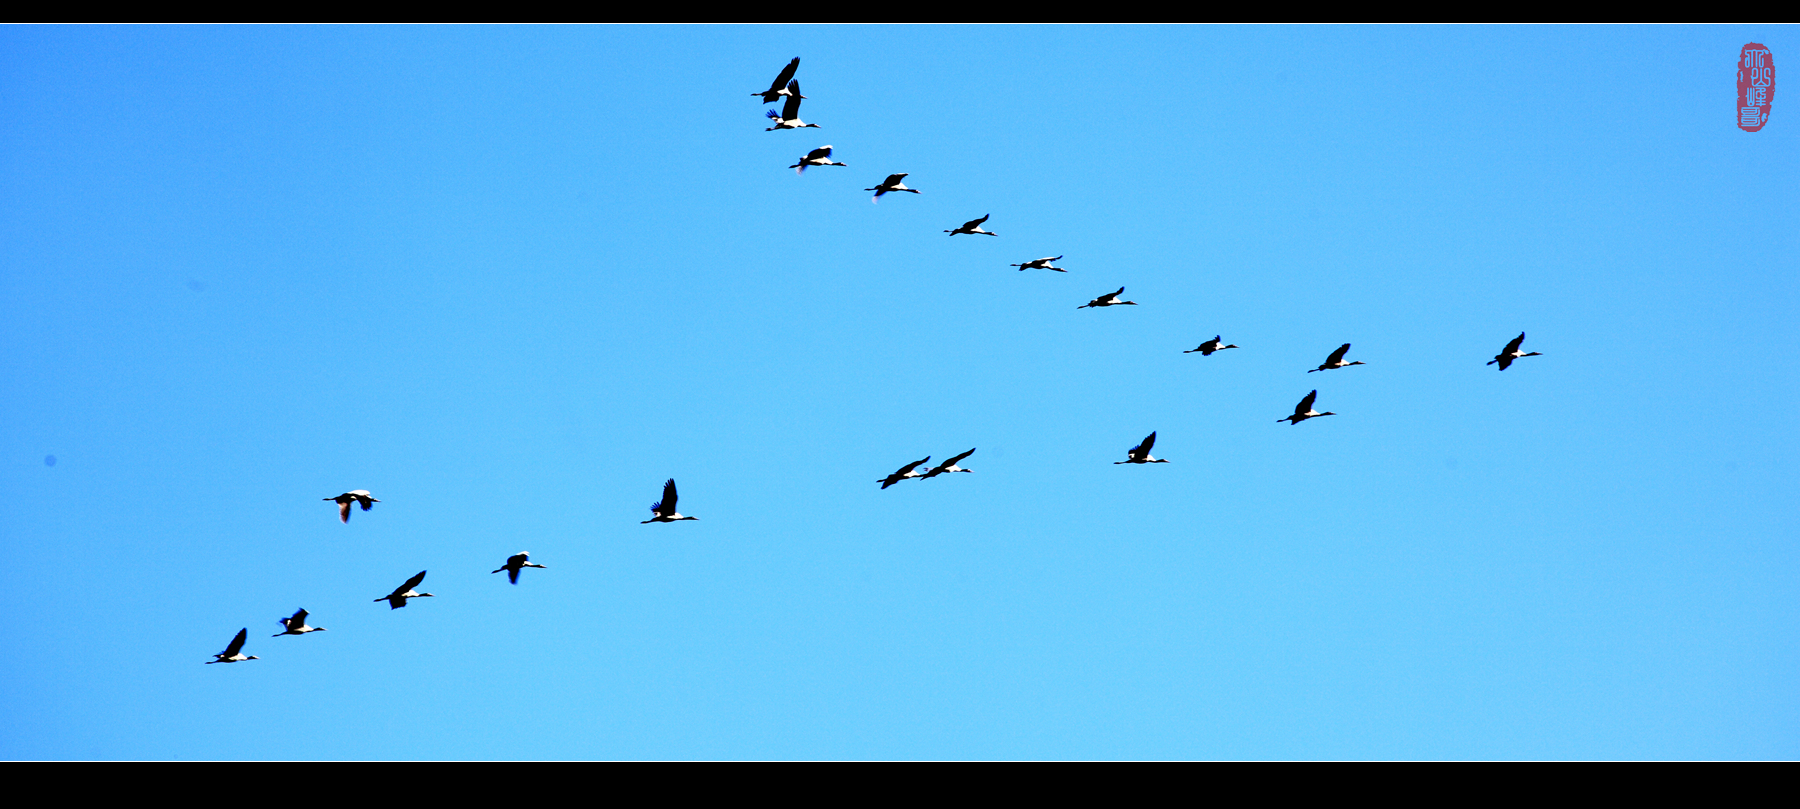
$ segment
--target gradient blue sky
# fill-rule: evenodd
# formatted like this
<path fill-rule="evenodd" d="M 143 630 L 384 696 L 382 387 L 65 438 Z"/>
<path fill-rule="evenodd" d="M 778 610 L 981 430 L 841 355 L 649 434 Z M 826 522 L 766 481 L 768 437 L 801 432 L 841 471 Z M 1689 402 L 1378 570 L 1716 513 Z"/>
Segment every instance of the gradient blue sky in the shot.
<path fill-rule="evenodd" d="M 1183 28 L 0 27 L 0 485 L 12 505 L 0 519 L 0 755 L 9 758 L 1792 758 L 1800 756 L 1796 425 L 1800 94 L 1779 89 L 1763 132 L 1735 128 L 1734 59 L 1746 41 L 1770 45 L 1778 70 L 1800 61 L 1789 27 Z M 756 92 L 794 55 L 814 130 L 767 132 Z M 970 473 L 878 490 L 874 481 L 907 461 L 975 448 Z M 639 525 L 670 475 L 695 523 Z M 371 601 L 422 568 L 434 597 L 395 612 Z M 342 525 L 325 497 L 359 487 L 384 501 Z M 489 571 L 521 548 L 545 565 L 514 587 Z M 1502 373 L 1483 364 L 1522 329 L 1535 356 Z M 203 666 L 244 625 L 258 662 Z M 1114 466 L 1151 429 L 1166 466 Z M 1276 424 L 1313 387 L 1332 419 Z M 895 171 L 924 193 L 870 200 L 862 190 Z M 270 639 L 297 606 L 329 633 Z M 827 142 L 849 168 L 784 169 Z M 1343 341 L 1366 366 L 1306 375 Z M 1007 264 L 1060 253 L 1068 274 L 1013 271 Z M 1138 307 L 1075 309 L 1122 284 Z M 1244 348 L 1209 357 L 1181 353 L 1217 333 Z M 940 232 L 988 213 L 999 239 Z"/>

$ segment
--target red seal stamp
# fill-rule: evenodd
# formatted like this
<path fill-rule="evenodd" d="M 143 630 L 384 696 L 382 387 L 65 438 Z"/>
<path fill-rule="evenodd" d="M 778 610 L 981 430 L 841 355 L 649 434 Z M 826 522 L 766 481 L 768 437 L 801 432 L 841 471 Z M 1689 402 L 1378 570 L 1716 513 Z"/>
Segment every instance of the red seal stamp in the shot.
<path fill-rule="evenodd" d="M 1737 112 L 1738 126 L 1749 133 L 1759 131 L 1765 124 L 1770 113 L 1775 86 L 1775 73 L 1770 51 L 1761 43 L 1747 43 L 1741 49 L 1737 71 Z"/>

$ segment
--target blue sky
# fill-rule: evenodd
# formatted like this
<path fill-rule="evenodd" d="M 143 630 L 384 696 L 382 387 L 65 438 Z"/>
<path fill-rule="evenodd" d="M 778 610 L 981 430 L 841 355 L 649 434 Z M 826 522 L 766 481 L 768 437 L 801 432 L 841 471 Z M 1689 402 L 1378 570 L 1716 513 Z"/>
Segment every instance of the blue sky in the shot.
<path fill-rule="evenodd" d="M 0 520 L 0 755 L 9 758 L 1791 758 L 1800 756 L 1795 492 L 1800 153 L 1783 91 L 1763 132 L 1736 129 L 1734 59 L 1746 41 L 1768 44 L 1778 69 L 1799 56 L 1783 27 L 1166 28 L 6 27 L 0 33 L 0 482 L 13 505 Z M 757 92 L 795 55 L 811 130 L 766 132 Z M 972 448 L 968 474 L 876 487 L 901 463 Z M 639 525 L 671 475 L 695 523 Z M 371 601 L 423 568 L 432 597 L 395 612 Z M 327 496 L 366 488 L 383 502 L 341 525 Z M 514 587 L 487 572 L 521 549 L 543 564 Z M 1483 364 L 1522 330 L 1534 356 L 1501 373 Z M 243 626 L 257 662 L 203 666 Z M 1167 465 L 1114 466 L 1150 430 Z M 1333 418 L 1276 424 L 1312 388 Z M 898 171 L 922 194 L 870 199 L 863 189 Z M 297 606 L 329 633 L 270 639 Z M 1344 341 L 1366 365 L 1306 375 Z M 824 143 L 848 168 L 785 169 Z M 1069 273 L 1019 272 L 1006 265 L 1053 254 Z M 1208 357 L 1180 353 L 1217 334 L 1243 348 Z M 1122 285 L 1137 307 L 1075 308 Z M 983 213 L 999 238 L 942 235 Z"/>

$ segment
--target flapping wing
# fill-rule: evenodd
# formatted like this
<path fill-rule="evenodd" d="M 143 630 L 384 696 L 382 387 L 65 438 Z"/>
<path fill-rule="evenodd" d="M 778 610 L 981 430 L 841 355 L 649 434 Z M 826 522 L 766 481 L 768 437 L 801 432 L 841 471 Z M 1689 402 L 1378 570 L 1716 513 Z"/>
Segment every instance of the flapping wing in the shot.
<path fill-rule="evenodd" d="M 1317 390 L 1315 389 L 1305 396 L 1296 406 L 1294 411 L 1295 415 L 1302 415 L 1311 411 L 1317 395 Z"/>
<path fill-rule="evenodd" d="M 810 151 L 806 156 L 804 160 L 819 160 L 831 157 L 832 150 L 832 146 L 824 146 Z"/>
<path fill-rule="evenodd" d="M 665 483 L 659 509 L 657 509 L 657 513 L 665 516 L 677 513 L 677 501 L 678 495 L 675 481 L 671 477 Z"/>
<path fill-rule="evenodd" d="M 343 500 L 338 502 L 340 513 L 340 518 L 342 522 L 347 523 L 349 517 L 353 500 Z"/>
<path fill-rule="evenodd" d="M 800 57 L 795 57 L 780 72 L 771 85 L 770 92 L 778 92 L 793 79 L 800 62 Z"/>
<path fill-rule="evenodd" d="M 1521 334 L 1508 343 L 1502 354 L 1511 354 L 1518 351 L 1526 334 L 1521 331 Z"/>
<path fill-rule="evenodd" d="M 247 626 L 239 631 L 223 653 L 223 656 L 227 658 L 235 656 L 240 652 L 246 641 L 247 637 Z"/>
<path fill-rule="evenodd" d="M 1334 365 L 1342 361 L 1343 358 L 1351 346 L 1348 342 L 1331 353 L 1326 361 L 1325 365 Z"/>
<path fill-rule="evenodd" d="M 426 576 L 427 571 L 421 571 L 409 579 L 399 588 L 394 592 L 399 593 L 408 592 L 419 586 Z"/>
<path fill-rule="evenodd" d="M 990 218 L 991 214 L 977 219 L 966 222 L 962 227 L 962 229 L 971 230 L 979 226 L 984 223 Z"/>
<path fill-rule="evenodd" d="M 906 173 L 890 174 L 880 185 L 883 186 L 894 186 L 902 183 L 904 177 L 908 176 Z"/>
<path fill-rule="evenodd" d="M 786 98 L 781 116 L 784 120 L 798 120 L 801 100 L 797 80 L 789 83 L 788 88 L 791 94 Z"/>
<path fill-rule="evenodd" d="M 300 609 L 283 624 L 292 627 L 304 626 L 307 617 L 309 613 L 305 609 Z"/>

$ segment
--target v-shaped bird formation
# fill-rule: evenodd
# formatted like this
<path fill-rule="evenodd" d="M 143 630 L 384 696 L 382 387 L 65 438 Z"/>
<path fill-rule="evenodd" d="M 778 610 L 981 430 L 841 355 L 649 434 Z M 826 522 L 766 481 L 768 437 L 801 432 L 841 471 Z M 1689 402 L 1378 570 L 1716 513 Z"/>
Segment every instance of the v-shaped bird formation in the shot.
<path fill-rule="evenodd" d="M 764 113 L 770 124 L 765 132 L 822 127 L 799 119 L 803 96 L 796 76 L 801 60 L 796 56 L 780 70 L 767 89 L 750 93 L 766 104 L 782 103 L 781 109 Z M 927 480 L 948 474 L 973 472 L 958 465 L 977 451 L 973 447 L 934 466 L 929 456 L 907 463 L 876 481 L 883 490 L 905 480 Z M 650 505 L 651 517 L 640 524 L 695 521 L 699 518 L 677 512 L 678 493 L 675 479 L 664 482 L 660 499 Z M 437 597 L 431 592 L 419 592 L 428 572 L 421 570 L 387 594 L 374 599 L 374 603 L 386 602 L 391 610 L 402 609 L 413 599 Z M 347 526 L 354 506 L 367 513 L 379 500 L 368 490 L 358 489 L 322 499 L 337 504 L 340 521 Z M 1126 460 L 1112 462 L 1116 465 L 1141 465 L 1170 463 L 1151 454 L 1158 437 L 1154 430 L 1126 452 Z M 846 167 L 845 163 L 832 160 L 834 146 L 824 145 L 809 151 L 789 167 L 802 176 L 809 167 Z M 1291 414 L 1276 421 L 1292 424 L 1337 413 L 1313 409 L 1320 392 L 1315 388 L 1299 400 Z M 277 619 L 284 630 L 272 637 L 301 636 L 327 630 L 307 624 L 309 612 L 300 608 L 290 616 Z M 261 658 L 243 653 L 248 630 L 240 629 L 222 652 L 215 653 L 209 663 L 234 663 Z M 1487 363 L 1504 371 L 1521 358 L 1542 355 L 1520 350 L 1526 335 L 1522 332 Z M 904 183 L 909 173 L 891 173 L 874 186 L 862 190 L 874 192 L 872 202 L 892 193 L 921 194 Z M 530 553 L 522 551 L 508 556 L 504 564 L 490 573 L 506 572 L 509 583 L 517 585 L 524 568 L 549 569 L 530 560 Z M 1330 352 L 1324 362 L 1305 373 L 1342 369 L 1367 363 L 1345 360 L 1352 344 L 1346 342 Z M 1093 309 L 1138 305 L 1136 301 L 1122 300 L 1124 285 L 1117 290 L 1094 298 L 1076 309 Z M 1054 264 L 1065 256 L 1057 255 L 1010 264 L 1021 271 L 1033 268 L 1068 274 L 1067 270 Z M 985 214 L 943 234 L 1000 236 L 982 227 L 992 215 Z M 1225 343 L 1218 334 L 1183 354 L 1199 353 L 1204 357 L 1241 346 Z"/>

